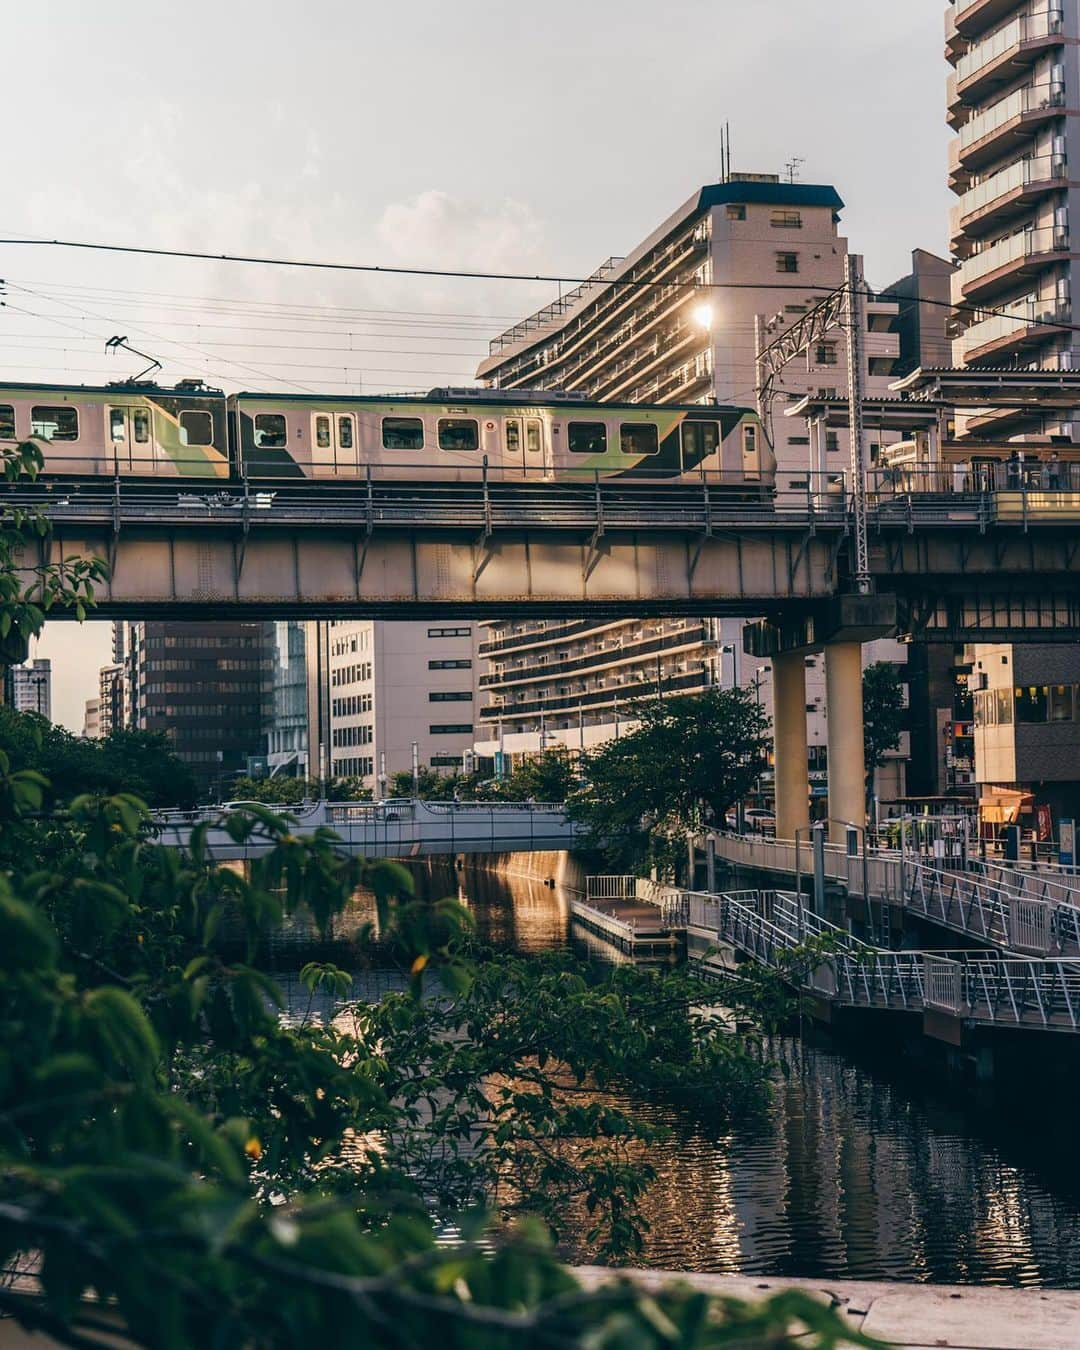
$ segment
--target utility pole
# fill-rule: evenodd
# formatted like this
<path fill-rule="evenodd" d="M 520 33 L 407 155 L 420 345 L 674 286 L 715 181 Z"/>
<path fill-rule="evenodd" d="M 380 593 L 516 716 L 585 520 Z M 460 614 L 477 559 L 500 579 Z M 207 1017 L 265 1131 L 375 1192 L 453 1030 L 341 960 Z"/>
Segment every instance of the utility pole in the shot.
<path fill-rule="evenodd" d="M 869 568 L 865 486 L 866 482 L 865 441 L 863 419 L 863 404 L 866 374 L 863 335 L 865 330 L 866 298 L 861 256 L 848 253 L 846 258 L 845 325 L 847 332 L 848 400 L 855 554 L 855 581 L 857 593 L 865 596 L 873 591 Z"/>

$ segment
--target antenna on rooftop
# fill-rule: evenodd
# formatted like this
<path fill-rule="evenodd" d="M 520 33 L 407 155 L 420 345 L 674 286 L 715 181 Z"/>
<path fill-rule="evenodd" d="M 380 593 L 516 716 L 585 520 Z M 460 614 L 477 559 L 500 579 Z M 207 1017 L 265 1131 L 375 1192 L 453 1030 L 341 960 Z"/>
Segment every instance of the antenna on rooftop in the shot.
<path fill-rule="evenodd" d="M 721 130 L 721 182 L 729 182 L 731 174 L 731 144 L 730 123 L 726 121 Z"/>
<path fill-rule="evenodd" d="M 791 160 L 786 163 L 785 168 L 787 180 L 790 184 L 794 184 L 798 181 L 800 174 L 802 165 L 806 162 L 805 157 L 794 156 Z"/>

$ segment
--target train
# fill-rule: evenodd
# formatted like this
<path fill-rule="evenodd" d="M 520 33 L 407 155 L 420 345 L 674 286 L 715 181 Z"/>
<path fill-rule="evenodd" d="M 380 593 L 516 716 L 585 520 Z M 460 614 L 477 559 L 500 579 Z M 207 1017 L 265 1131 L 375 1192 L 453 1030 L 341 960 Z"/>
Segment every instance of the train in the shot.
<path fill-rule="evenodd" d="M 41 449 L 46 475 L 225 480 L 360 479 L 474 481 L 481 464 L 498 481 L 568 481 L 626 479 L 708 482 L 760 495 L 772 493 L 777 464 L 755 411 L 736 406 L 593 403 L 552 393 L 474 389 L 434 389 L 423 395 L 342 396 L 314 394 L 226 393 L 186 379 L 171 388 L 139 384 L 79 386 L 19 383 L 0 385 L 0 442 L 33 442 Z"/>

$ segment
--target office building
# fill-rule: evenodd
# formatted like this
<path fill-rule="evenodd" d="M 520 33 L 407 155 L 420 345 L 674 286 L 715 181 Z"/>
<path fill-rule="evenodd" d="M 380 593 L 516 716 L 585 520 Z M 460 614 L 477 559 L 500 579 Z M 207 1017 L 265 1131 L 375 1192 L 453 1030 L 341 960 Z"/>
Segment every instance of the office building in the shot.
<path fill-rule="evenodd" d="M 755 405 L 758 337 L 775 337 L 845 281 L 847 242 L 837 230 L 843 202 L 832 186 L 780 182 L 775 175 L 733 175 L 728 181 L 703 187 L 625 258 L 610 258 L 584 283 L 493 339 L 477 376 L 496 388 L 557 389 L 600 401 Z M 598 625 L 583 622 L 519 622 L 488 625 L 478 652 L 492 663 L 482 682 L 485 695 L 477 752 L 484 757 L 533 755 L 549 747 L 588 748 L 621 733 L 634 698 L 687 694 L 762 677 L 757 666 L 741 653 L 741 623 L 657 618 Z M 805 491 L 810 460 L 809 428 L 783 411 L 809 394 L 834 396 L 846 389 L 846 344 L 839 328 L 784 371 L 771 423 L 780 491 Z M 885 397 L 900 355 L 897 303 L 870 298 L 864 339 L 867 393 Z M 841 428 L 825 437 L 823 472 L 841 474 L 849 467 L 847 435 Z M 822 696 L 810 724 L 812 771 L 823 771 L 825 732 Z M 882 434 L 868 438 L 868 454 L 876 460 Z"/>
<path fill-rule="evenodd" d="M 462 771 L 473 749 L 477 700 L 477 663 L 474 655 L 475 625 L 465 622 L 391 622 L 378 620 L 334 623 L 327 630 L 329 773 L 335 777 L 358 777 L 378 796 L 385 795 L 387 784 L 396 772 L 411 772 L 414 764 L 447 773 Z"/>
<path fill-rule="evenodd" d="M 51 662 L 47 659 L 37 659 L 15 666 L 9 667 L 4 671 L 5 691 L 5 701 L 17 711 L 34 713 L 51 721 Z"/>
<path fill-rule="evenodd" d="M 307 777 L 309 772 L 308 689 L 306 624 L 295 621 L 281 621 L 273 624 L 272 671 L 272 710 L 267 729 L 267 762 L 270 776 Z"/>
<path fill-rule="evenodd" d="M 272 625 L 265 623 L 144 622 L 128 625 L 126 665 L 133 728 L 166 732 L 178 757 L 191 768 L 203 793 L 211 797 L 227 796 L 234 777 L 265 768 L 265 729 L 271 717 L 272 687 Z"/>
<path fill-rule="evenodd" d="M 953 68 L 948 78 L 947 119 L 955 134 L 949 149 L 949 186 L 959 199 L 952 213 L 951 244 L 959 266 L 952 283 L 960 334 L 954 348 L 954 364 L 1075 370 L 1078 337 L 1071 327 L 1071 302 L 1078 259 L 1070 229 L 1070 201 L 1080 187 L 1080 136 L 1075 115 L 1080 103 L 1080 11 L 1074 0 L 954 0 L 946 16 L 946 55 Z M 1031 440 L 1076 439 L 1072 414 L 1015 408 L 995 410 L 975 420 L 980 433 L 991 427 L 1001 436 Z"/>
<path fill-rule="evenodd" d="M 95 696 L 85 701 L 84 714 L 84 721 L 82 735 L 84 739 L 100 739 L 101 735 L 100 715 L 101 707 L 100 697 Z"/>

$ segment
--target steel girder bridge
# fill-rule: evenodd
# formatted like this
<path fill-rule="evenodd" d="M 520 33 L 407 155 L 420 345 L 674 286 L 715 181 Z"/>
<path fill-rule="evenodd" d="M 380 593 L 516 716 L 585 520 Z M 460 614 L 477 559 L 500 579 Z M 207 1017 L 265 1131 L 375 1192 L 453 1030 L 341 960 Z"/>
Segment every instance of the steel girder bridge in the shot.
<path fill-rule="evenodd" d="M 645 614 L 766 617 L 757 639 L 761 652 L 820 644 L 842 630 L 865 640 L 891 632 L 944 641 L 1080 640 L 1080 494 L 939 491 L 940 485 L 878 484 L 865 495 L 869 572 L 877 595 L 857 595 L 854 576 L 852 500 L 833 474 L 827 489 L 807 475 L 804 491 L 733 499 L 730 488 L 703 475 L 701 483 L 497 483 L 479 471 L 475 482 L 407 484 L 368 480 L 349 485 L 306 482 L 283 485 L 154 483 L 129 479 L 20 482 L 0 486 L 3 505 L 42 509 L 53 531 L 23 553 L 26 568 L 75 554 L 105 558 L 111 578 L 98 588 L 98 613 L 102 618 L 381 617 L 631 617 Z"/>

